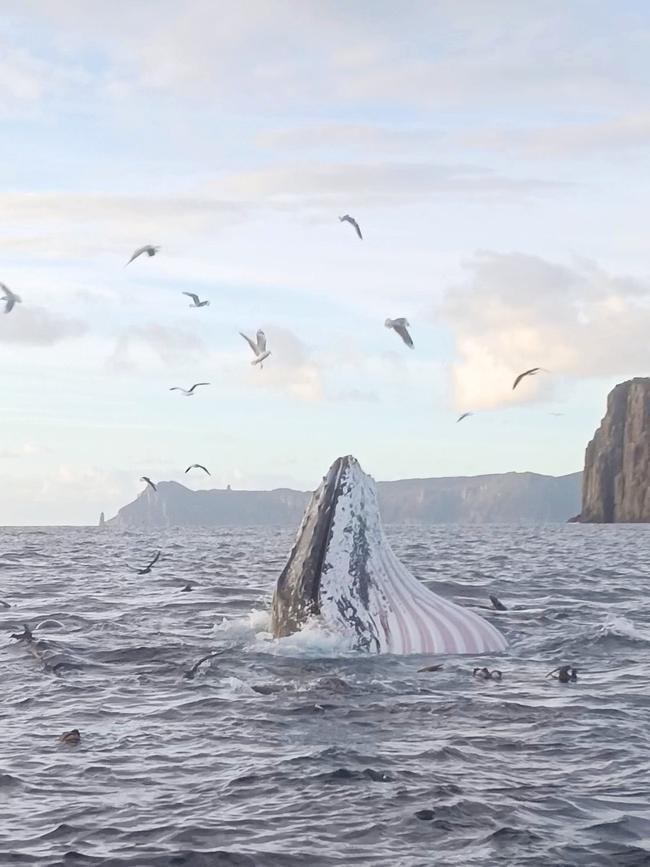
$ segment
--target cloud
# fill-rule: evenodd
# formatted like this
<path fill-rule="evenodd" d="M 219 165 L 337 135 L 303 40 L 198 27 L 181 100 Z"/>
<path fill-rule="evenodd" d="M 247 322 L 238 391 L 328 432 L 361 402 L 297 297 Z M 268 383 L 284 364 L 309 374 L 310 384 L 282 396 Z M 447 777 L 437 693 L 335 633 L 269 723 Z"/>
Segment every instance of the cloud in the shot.
<path fill-rule="evenodd" d="M 0 346 L 4 343 L 14 343 L 47 346 L 53 345 L 64 340 L 82 336 L 88 332 L 88 326 L 80 320 L 62 317 L 56 315 L 43 308 L 24 305 L 17 305 L 9 315 L 0 317 Z"/>
<path fill-rule="evenodd" d="M 537 126 L 531 129 L 485 130 L 460 134 L 456 138 L 460 146 L 502 152 L 518 152 L 530 157 L 576 156 L 582 158 L 587 154 L 596 154 L 614 152 L 624 152 L 647 148 L 650 143 L 650 113 L 644 110 L 630 114 L 585 122 Z"/>
<path fill-rule="evenodd" d="M 0 446 L 0 459 L 5 460 L 13 460 L 25 458 L 30 458 L 44 453 L 49 450 L 42 446 L 29 442 L 5 447 Z"/>
<path fill-rule="evenodd" d="M 428 151 L 439 146 L 445 141 L 446 133 L 426 128 L 403 128 L 369 124 L 328 122 L 317 124 L 309 124 L 267 131 L 258 135 L 256 141 L 259 147 L 279 150 L 336 149 L 347 151 L 354 148 L 374 153 L 381 152 L 396 153 Z"/>
<path fill-rule="evenodd" d="M 291 207 L 297 202 L 304 205 L 330 208 L 353 200 L 358 205 L 380 204 L 393 205 L 429 201 L 433 195 L 445 196 L 454 195 L 473 198 L 477 196 L 506 198 L 557 189 L 567 185 L 529 178 L 516 178 L 504 176 L 478 166 L 468 165 L 447 165 L 429 162 L 359 163 L 338 164 L 312 162 L 273 167 L 228 175 L 222 178 L 219 184 L 223 194 L 235 201 L 256 201 Z"/>
<path fill-rule="evenodd" d="M 630 277 L 611 275 L 592 262 L 580 261 L 564 265 L 520 253 L 506 254 L 481 252 L 465 264 L 470 276 L 465 284 L 449 290 L 440 310 L 454 337 L 457 358 L 450 367 L 455 408 L 460 410 L 483 409 L 530 400 L 544 393 L 556 376 L 608 376 L 633 375 L 647 371 L 650 365 L 650 284 Z M 552 374 L 527 381 L 513 393 L 511 385 L 517 373 L 535 366 L 547 367 Z"/>
<path fill-rule="evenodd" d="M 151 323 L 144 326 L 128 330 L 118 337 L 113 351 L 108 361 L 110 367 L 117 370 L 133 370 L 151 366 L 152 362 L 156 367 L 161 365 L 169 367 L 176 364 L 184 365 L 205 356 L 205 347 L 201 338 L 197 336 L 196 332 L 177 327 L 164 326 L 156 323 Z"/>

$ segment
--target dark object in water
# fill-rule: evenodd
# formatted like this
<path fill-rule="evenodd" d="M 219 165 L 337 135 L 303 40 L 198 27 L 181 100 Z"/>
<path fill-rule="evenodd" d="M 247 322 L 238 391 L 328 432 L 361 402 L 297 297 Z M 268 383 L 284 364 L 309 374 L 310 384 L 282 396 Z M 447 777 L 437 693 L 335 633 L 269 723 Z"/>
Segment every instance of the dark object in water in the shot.
<path fill-rule="evenodd" d="M 508 610 L 506 606 L 494 595 L 490 595 L 489 598 L 491 602 L 494 609 L 500 611 L 504 611 Z"/>
<path fill-rule="evenodd" d="M 481 668 L 477 667 L 473 669 L 473 676 L 482 679 L 487 680 L 491 679 L 494 680 L 502 680 L 502 672 L 496 669 L 491 671 L 486 667 Z"/>
<path fill-rule="evenodd" d="M 188 583 L 182 588 L 180 592 L 191 592 L 193 589 L 193 587 Z"/>
<path fill-rule="evenodd" d="M 34 637 L 30 628 L 27 624 L 23 624 L 23 632 L 19 634 L 15 633 L 11 635 L 11 638 L 18 640 L 23 640 L 32 641 Z"/>
<path fill-rule="evenodd" d="M 11 606 L 10 603 L 0 599 L 0 606 L 1 606 L 8 609 L 12 607 Z"/>
<path fill-rule="evenodd" d="M 209 653 L 202 657 L 193 665 L 191 669 L 184 671 L 183 677 L 187 679 L 193 679 L 200 665 L 204 662 L 222 654 L 226 651 L 227 648 L 222 648 L 222 649 Z"/>
<path fill-rule="evenodd" d="M 421 820 L 433 820 L 435 814 L 433 810 L 429 809 L 424 809 L 415 812 L 415 817 Z"/>
<path fill-rule="evenodd" d="M 72 729 L 71 731 L 65 732 L 59 737 L 59 741 L 66 744 L 71 745 L 75 745 L 79 744 L 80 740 L 80 733 L 78 729 Z"/>
<path fill-rule="evenodd" d="M 439 671 L 443 669 L 443 664 L 433 664 L 435 665 L 426 666 L 418 670 L 418 673 L 429 672 L 435 672 Z"/>
<path fill-rule="evenodd" d="M 577 682 L 578 678 L 576 668 L 570 665 L 565 665 L 555 669 L 547 674 L 546 677 L 553 677 L 561 683 Z"/>

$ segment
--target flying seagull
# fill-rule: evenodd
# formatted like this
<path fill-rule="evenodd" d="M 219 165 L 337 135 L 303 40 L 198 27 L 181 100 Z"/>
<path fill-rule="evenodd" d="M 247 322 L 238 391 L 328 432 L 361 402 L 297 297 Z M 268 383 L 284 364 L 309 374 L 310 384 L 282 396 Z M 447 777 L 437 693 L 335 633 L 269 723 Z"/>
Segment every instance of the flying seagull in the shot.
<path fill-rule="evenodd" d="M 474 414 L 471 412 L 466 412 L 462 414 L 457 418 L 457 423 L 470 416 Z"/>
<path fill-rule="evenodd" d="M 138 575 L 142 575 L 150 573 L 153 567 L 161 556 L 161 552 L 162 551 L 158 550 L 151 561 L 148 564 L 148 565 L 141 569 L 134 567 L 130 567 L 136 570 Z"/>
<path fill-rule="evenodd" d="M 156 492 L 157 491 L 157 487 L 156 486 L 149 477 L 144 476 L 139 478 L 141 479 L 139 480 L 143 481 L 149 486 Z"/>
<path fill-rule="evenodd" d="M 210 300 L 200 301 L 199 296 L 194 293 L 184 291 L 181 293 L 189 297 L 193 300 L 193 303 L 188 306 L 198 308 L 208 306 L 210 305 Z"/>
<path fill-rule="evenodd" d="M 347 222 L 351 224 L 355 229 L 359 239 L 363 239 L 361 231 L 359 226 L 356 220 L 350 215 L 347 214 L 339 218 L 339 222 Z"/>
<path fill-rule="evenodd" d="M 410 325 L 407 319 L 403 317 L 393 319 L 387 318 L 385 321 L 385 327 L 394 329 L 406 345 L 410 348 L 414 348 L 414 343 L 407 329 L 411 326 Z"/>
<path fill-rule="evenodd" d="M 18 295 L 14 293 L 4 284 L 0 282 L 0 290 L 3 294 L 3 299 L 5 302 L 5 314 L 10 313 L 16 303 L 21 303 L 22 299 Z"/>
<path fill-rule="evenodd" d="M 251 363 L 253 365 L 259 364 L 262 368 L 262 362 L 272 353 L 266 349 L 266 337 L 263 331 L 261 329 L 256 332 L 256 342 L 242 332 L 239 332 L 241 336 L 245 339 L 253 351 L 256 357 Z"/>
<path fill-rule="evenodd" d="M 192 385 L 190 389 L 185 389 L 181 387 L 172 387 L 168 390 L 173 391 L 178 391 L 182 392 L 184 396 L 190 397 L 194 395 L 194 391 L 197 387 L 202 386 L 207 386 L 211 384 L 207 382 L 200 382 Z"/>
<path fill-rule="evenodd" d="M 185 473 L 187 474 L 190 470 L 195 468 L 198 469 L 202 469 L 206 474 L 210 476 L 211 475 L 207 468 L 205 466 L 197 464 L 192 464 L 186 469 Z"/>
<path fill-rule="evenodd" d="M 540 367 L 536 367 L 525 371 L 520 374 L 515 378 L 512 388 L 513 391 L 524 377 L 536 375 L 539 372 L 545 370 Z"/>
<path fill-rule="evenodd" d="M 141 255 L 146 253 L 150 257 L 154 256 L 158 252 L 160 248 L 159 246 L 145 245 L 135 250 L 128 262 L 125 264 L 128 265 L 129 264 Z"/>

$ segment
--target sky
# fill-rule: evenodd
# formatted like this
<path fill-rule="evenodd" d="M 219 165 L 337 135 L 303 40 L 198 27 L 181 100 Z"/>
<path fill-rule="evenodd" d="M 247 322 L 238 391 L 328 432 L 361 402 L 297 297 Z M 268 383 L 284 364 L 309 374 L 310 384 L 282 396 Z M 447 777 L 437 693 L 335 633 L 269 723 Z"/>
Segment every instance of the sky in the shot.
<path fill-rule="evenodd" d="M 376 479 L 529 471 L 558 475 L 582 469 L 585 446 L 604 413 L 607 393 L 616 382 L 650 371 L 650 283 L 648 223 L 650 119 L 650 9 L 645 2 L 478 0 L 356 0 L 251 0 L 237 4 L 224 0 L 113 0 L 111 4 L 69 0 L 4 0 L 0 31 L 0 279 L 23 299 L 9 315 L 0 315 L 0 524 L 95 523 L 102 509 L 109 517 L 142 490 L 141 475 L 204 487 L 313 489 L 337 455 L 352 453 Z M 252 334 L 263 327 L 272 354 L 260 371 L 239 331 Z M 407 316 L 416 348 L 411 352 L 383 321 Z M 160 244 L 160 254 L 124 266 L 135 247 Z M 538 365 L 548 370 L 512 389 L 515 374 Z M 169 387 L 211 382 L 189 400 Z M 347 212 L 359 220 L 364 241 L 337 218 Z M 191 310 L 185 290 L 210 300 L 210 307 Z M 183 473 L 194 462 L 207 465 L 213 476 Z"/>

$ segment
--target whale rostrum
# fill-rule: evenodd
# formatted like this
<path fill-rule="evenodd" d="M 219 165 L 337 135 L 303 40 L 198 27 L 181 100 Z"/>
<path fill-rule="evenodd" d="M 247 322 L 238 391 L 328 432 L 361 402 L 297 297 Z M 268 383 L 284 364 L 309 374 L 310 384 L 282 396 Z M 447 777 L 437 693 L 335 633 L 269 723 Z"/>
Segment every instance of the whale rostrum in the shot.
<path fill-rule="evenodd" d="M 272 630 L 275 637 L 287 636 L 299 630 L 310 618 L 317 618 L 324 627 L 347 636 L 355 649 L 379 653 L 410 654 L 471 654 L 499 652 L 505 649 L 508 643 L 497 629 L 477 614 L 431 592 L 405 568 L 392 551 L 381 524 L 375 484 L 351 455 L 336 460 L 313 495 L 304 515 L 289 559 L 277 582 L 272 605 Z"/>

